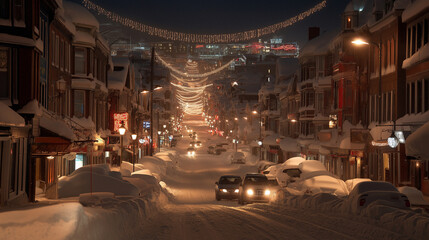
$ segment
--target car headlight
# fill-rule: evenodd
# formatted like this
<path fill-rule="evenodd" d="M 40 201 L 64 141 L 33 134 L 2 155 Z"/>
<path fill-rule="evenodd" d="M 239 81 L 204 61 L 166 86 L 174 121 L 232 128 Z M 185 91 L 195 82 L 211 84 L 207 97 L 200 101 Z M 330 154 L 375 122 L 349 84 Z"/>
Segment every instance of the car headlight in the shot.
<path fill-rule="evenodd" d="M 264 193 L 265 196 L 269 196 L 271 192 L 270 191 L 269 189 L 266 189 Z"/>
<path fill-rule="evenodd" d="M 227 193 L 227 190 L 225 189 L 220 189 L 222 192 Z"/>
<path fill-rule="evenodd" d="M 234 193 L 235 191 L 235 193 L 239 193 L 239 189 L 235 189 Z"/>
<path fill-rule="evenodd" d="M 251 189 L 248 189 L 247 191 L 247 195 L 252 196 L 254 193 L 255 192 Z"/>
<path fill-rule="evenodd" d="M 188 156 L 191 156 L 193 154 L 190 152 L 188 152 Z"/>

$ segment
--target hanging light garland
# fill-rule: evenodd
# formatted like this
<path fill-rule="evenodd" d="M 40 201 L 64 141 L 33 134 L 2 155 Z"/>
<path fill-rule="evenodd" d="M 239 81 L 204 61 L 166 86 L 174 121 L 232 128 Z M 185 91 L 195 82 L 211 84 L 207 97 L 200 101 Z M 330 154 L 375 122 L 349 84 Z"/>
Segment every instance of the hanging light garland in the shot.
<path fill-rule="evenodd" d="M 241 32 L 226 34 L 195 34 L 178 32 L 154 27 L 129 19 L 107 10 L 89 0 L 82 0 L 82 4 L 88 9 L 93 10 L 100 15 L 103 15 L 113 21 L 119 23 L 132 29 L 146 33 L 152 36 L 163 38 L 168 40 L 192 43 L 221 43 L 242 42 L 257 38 L 274 33 L 278 31 L 294 24 L 323 9 L 326 5 L 327 0 L 323 0 L 312 8 L 284 21 L 261 28 Z"/>
<path fill-rule="evenodd" d="M 156 53 L 156 57 L 159 62 L 166 67 L 171 71 L 181 76 L 188 78 L 202 78 L 207 77 L 211 75 L 215 74 L 223 70 L 229 66 L 233 63 L 235 59 L 230 60 L 229 62 L 218 68 L 212 71 L 206 73 L 200 74 L 192 74 L 185 72 L 183 72 L 174 67 L 157 54 Z"/>

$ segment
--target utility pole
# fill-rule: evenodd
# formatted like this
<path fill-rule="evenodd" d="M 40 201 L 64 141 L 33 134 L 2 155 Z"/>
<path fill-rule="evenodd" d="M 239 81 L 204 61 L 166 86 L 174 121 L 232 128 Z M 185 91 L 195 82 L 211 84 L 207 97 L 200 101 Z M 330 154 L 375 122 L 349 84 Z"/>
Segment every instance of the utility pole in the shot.
<path fill-rule="evenodd" d="M 154 126 L 153 121 L 153 90 L 154 72 L 154 67 L 155 55 L 154 57 L 155 51 L 155 47 L 152 47 L 151 58 L 151 62 L 150 66 L 151 70 L 150 75 L 150 156 L 153 156 L 153 130 Z"/>

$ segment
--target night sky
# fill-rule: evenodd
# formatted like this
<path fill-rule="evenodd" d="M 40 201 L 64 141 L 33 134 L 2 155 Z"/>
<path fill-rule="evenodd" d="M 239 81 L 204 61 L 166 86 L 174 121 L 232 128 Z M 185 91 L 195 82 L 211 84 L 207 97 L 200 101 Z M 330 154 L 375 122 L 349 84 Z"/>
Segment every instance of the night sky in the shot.
<path fill-rule="evenodd" d="M 171 30 L 189 33 L 200 33 L 211 34 L 243 31 L 266 26 L 272 24 L 285 20 L 296 15 L 301 12 L 307 10 L 322 1 L 320 0 L 215 0 L 211 1 L 195 0 L 94 0 L 92 1 L 106 9 L 128 18 L 150 25 Z M 323 10 L 311 16 L 305 20 L 282 31 L 276 34 L 282 37 L 286 41 L 296 41 L 301 45 L 305 43 L 307 39 L 307 29 L 311 26 L 317 26 L 321 27 L 321 31 L 339 28 L 341 14 L 350 0 L 327 0 L 327 6 Z"/>

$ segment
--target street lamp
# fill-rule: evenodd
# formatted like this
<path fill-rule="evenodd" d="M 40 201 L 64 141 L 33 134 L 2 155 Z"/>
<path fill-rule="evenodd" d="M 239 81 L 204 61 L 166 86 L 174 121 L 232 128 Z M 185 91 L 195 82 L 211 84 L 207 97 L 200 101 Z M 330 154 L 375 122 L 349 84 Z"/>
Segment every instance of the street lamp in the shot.
<path fill-rule="evenodd" d="M 125 134 L 126 130 L 124 123 L 124 121 L 121 121 L 121 125 L 118 130 L 120 135 L 120 151 L 119 166 L 120 166 L 122 162 L 123 144 L 123 135 Z"/>
<path fill-rule="evenodd" d="M 136 147 L 135 147 L 137 136 L 137 134 L 133 134 L 131 135 L 133 142 L 133 173 L 135 170 L 135 160 L 136 156 L 135 151 Z"/>
<path fill-rule="evenodd" d="M 156 132 L 158 133 L 158 143 L 159 153 L 161 148 L 160 143 L 160 139 L 161 131 Z"/>
<path fill-rule="evenodd" d="M 372 44 L 378 47 L 379 63 L 379 86 L 378 101 L 377 105 L 378 109 L 378 123 L 381 123 L 381 106 L 382 88 L 381 90 L 382 82 L 382 73 L 381 75 L 382 69 L 382 64 L 381 45 L 381 40 L 379 43 L 369 42 L 365 41 L 361 39 L 356 39 L 351 42 L 351 43 L 358 46 Z"/>

